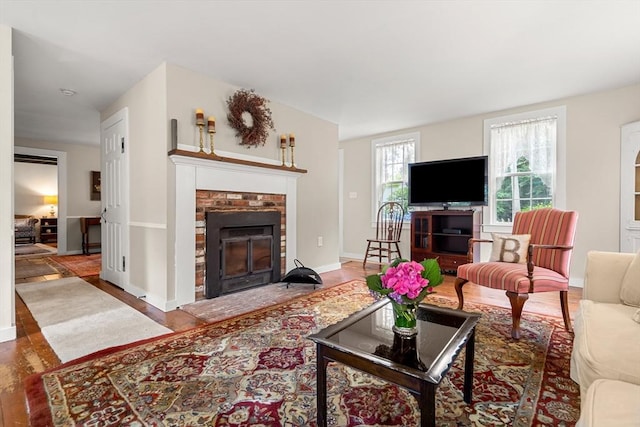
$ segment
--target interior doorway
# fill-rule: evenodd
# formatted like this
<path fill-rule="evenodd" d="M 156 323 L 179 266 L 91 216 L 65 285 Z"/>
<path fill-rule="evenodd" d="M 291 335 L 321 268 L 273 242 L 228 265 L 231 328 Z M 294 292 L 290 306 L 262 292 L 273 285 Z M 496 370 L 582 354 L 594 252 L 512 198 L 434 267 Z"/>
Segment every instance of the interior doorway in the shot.
<path fill-rule="evenodd" d="M 58 254 L 65 254 L 67 251 L 67 228 L 66 224 L 67 212 L 67 187 L 66 183 L 67 169 L 67 160 L 65 152 L 28 147 L 14 146 L 14 155 L 19 156 L 27 156 L 54 159 L 57 165 L 57 206 L 54 207 L 54 213 L 57 219 L 56 229 L 57 239 L 56 245 Z M 51 226 L 49 230 L 54 230 Z M 14 212 L 19 214 L 22 212 Z"/>

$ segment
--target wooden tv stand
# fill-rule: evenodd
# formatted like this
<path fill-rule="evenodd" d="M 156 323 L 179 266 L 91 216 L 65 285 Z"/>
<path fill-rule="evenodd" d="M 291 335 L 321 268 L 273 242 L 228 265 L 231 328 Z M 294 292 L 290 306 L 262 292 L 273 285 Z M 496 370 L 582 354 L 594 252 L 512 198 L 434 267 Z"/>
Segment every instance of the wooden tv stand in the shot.
<path fill-rule="evenodd" d="M 467 210 L 433 210 L 431 211 L 414 211 L 411 215 L 411 259 L 418 262 L 426 258 L 438 258 L 439 265 L 444 272 L 456 274 L 458 265 L 467 263 L 468 242 L 470 238 L 480 238 L 481 211 Z M 474 251 L 474 261 L 479 261 L 478 251 Z"/>

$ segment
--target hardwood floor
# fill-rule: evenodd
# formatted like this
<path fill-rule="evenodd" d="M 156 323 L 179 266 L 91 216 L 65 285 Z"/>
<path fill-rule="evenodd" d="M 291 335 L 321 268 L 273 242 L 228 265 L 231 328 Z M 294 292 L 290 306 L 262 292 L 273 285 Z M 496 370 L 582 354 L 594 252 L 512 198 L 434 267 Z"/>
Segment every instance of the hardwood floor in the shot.
<path fill-rule="evenodd" d="M 0 418 L 0 426 L 29 426 L 26 408 L 23 381 L 28 376 L 57 366 L 61 363 L 42 335 L 38 326 L 20 297 L 16 293 L 16 317 L 17 339 L 9 342 L 0 343 Z M 119 299 L 159 323 L 175 331 L 183 331 L 206 323 L 182 310 L 174 310 L 166 313 L 106 282 L 96 276 L 83 278 L 93 285 Z M 322 274 L 323 287 L 333 286 L 354 279 L 362 279 L 367 275 L 379 271 L 375 264 L 367 264 L 367 271 L 363 270 L 361 261 L 345 261 L 341 269 Z M 524 307 L 523 314 L 532 313 L 561 317 L 558 293 L 551 292 L 531 295 Z M 488 289 L 472 284 L 467 284 L 464 289 L 466 302 L 474 302 L 499 306 L 509 308 L 509 302 L 503 291 Z M 444 283 L 437 288 L 438 294 L 449 297 L 456 298 L 453 286 L 454 276 L 446 276 Z M 579 288 L 571 288 L 569 294 L 569 305 L 572 317 L 576 310 L 583 291 Z M 56 280 L 69 274 L 56 274 L 23 280 L 27 281 Z M 251 300 L 271 301 L 260 292 L 260 288 L 251 290 Z M 227 299 L 225 311 L 227 314 L 234 311 L 233 299 Z M 295 290 L 294 294 L 314 291 L 311 286 Z M 238 311 L 246 302 L 245 298 L 236 298 Z M 210 304 L 220 304 L 213 299 Z"/>

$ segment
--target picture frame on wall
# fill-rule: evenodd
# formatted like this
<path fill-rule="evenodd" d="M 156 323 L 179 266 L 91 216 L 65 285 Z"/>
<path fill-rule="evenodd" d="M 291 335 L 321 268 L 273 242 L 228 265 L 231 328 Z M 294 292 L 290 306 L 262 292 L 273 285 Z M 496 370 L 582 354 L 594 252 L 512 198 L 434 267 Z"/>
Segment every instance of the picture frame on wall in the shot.
<path fill-rule="evenodd" d="M 97 201 L 101 200 L 101 182 L 100 171 L 91 171 L 90 188 L 90 200 L 97 200 Z"/>

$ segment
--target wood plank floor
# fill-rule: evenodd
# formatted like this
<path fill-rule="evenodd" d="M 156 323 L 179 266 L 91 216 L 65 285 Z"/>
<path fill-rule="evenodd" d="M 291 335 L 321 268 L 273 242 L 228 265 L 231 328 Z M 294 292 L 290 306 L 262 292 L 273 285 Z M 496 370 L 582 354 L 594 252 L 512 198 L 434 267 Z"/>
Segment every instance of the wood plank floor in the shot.
<path fill-rule="evenodd" d="M 16 316 L 17 340 L 0 343 L 0 426 L 28 426 L 28 417 L 26 409 L 23 382 L 27 376 L 58 366 L 61 363 L 42 335 L 37 324 L 18 295 L 16 294 Z M 98 288 L 114 296 L 159 323 L 175 331 L 182 331 L 206 323 L 182 310 L 174 310 L 166 313 L 106 282 L 101 280 L 97 276 L 83 278 Z M 378 272 L 378 267 L 372 263 L 363 270 L 361 261 L 351 261 L 345 260 L 341 269 L 322 274 L 323 287 L 329 287 L 354 279 L 363 279 L 366 275 Z M 532 294 L 524 307 L 524 317 L 527 312 L 561 317 L 558 293 Z M 465 302 L 474 302 L 495 305 L 509 308 L 509 304 L 504 292 L 485 288 L 468 283 L 465 288 Z M 247 311 L 247 298 L 239 298 L 237 296 L 223 299 L 219 298 L 210 300 L 210 304 L 219 304 L 224 301 L 225 308 L 219 311 L 221 318 Z M 274 303 L 272 297 L 267 297 L 269 287 L 251 289 L 251 301 L 261 301 L 266 305 Z M 444 283 L 436 289 L 439 295 L 455 298 L 455 292 L 453 287 L 454 277 L 446 276 Z M 573 318 L 583 291 L 579 288 L 571 288 L 569 294 L 569 306 Z M 53 280 L 70 275 L 67 271 L 62 273 L 26 279 L 22 281 Z M 293 296 L 313 292 L 312 286 L 302 285 L 290 290 Z M 252 309 L 258 308 L 259 304 L 253 304 Z"/>

